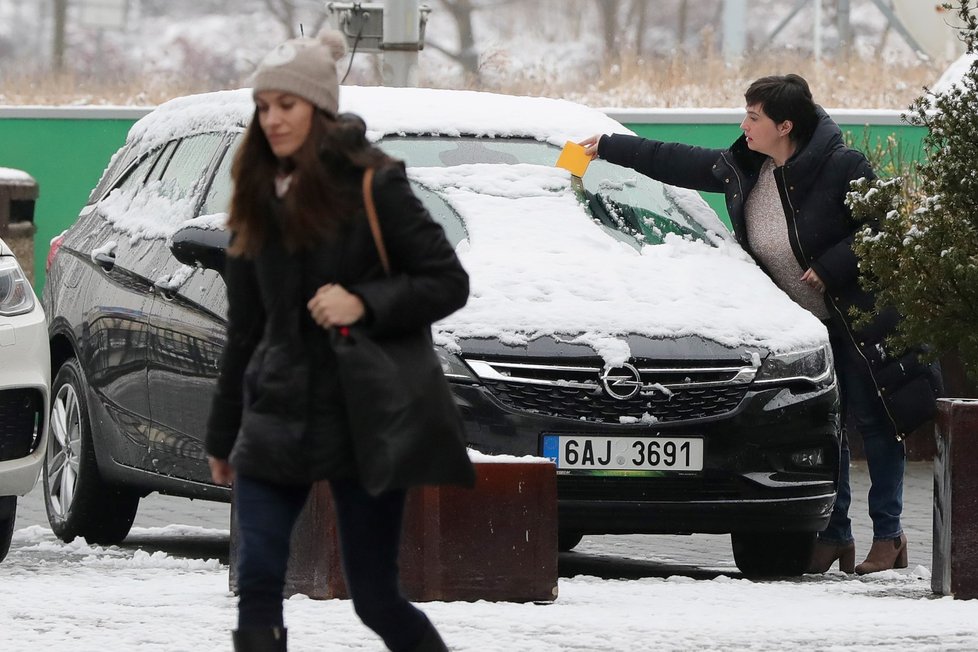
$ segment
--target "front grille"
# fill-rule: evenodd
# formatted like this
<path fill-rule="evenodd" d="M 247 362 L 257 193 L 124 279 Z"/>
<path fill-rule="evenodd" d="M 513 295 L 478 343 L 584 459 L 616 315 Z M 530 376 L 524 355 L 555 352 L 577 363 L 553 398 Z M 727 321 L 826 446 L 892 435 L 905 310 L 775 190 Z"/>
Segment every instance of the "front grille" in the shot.
<path fill-rule="evenodd" d="M 698 476 L 671 476 L 655 478 L 630 477 L 615 477 L 611 478 L 593 477 L 557 476 L 557 487 L 559 499 L 567 500 L 679 502 L 731 500 L 743 496 L 744 487 L 735 479 L 727 477 Z"/>
<path fill-rule="evenodd" d="M 39 390 L 27 388 L 18 388 L 0 391 L 0 461 L 5 461 L 23 458 L 33 452 L 39 443 L 42 430 L 43 414 L 43 399 Z"/>
<path fill-rule="evenodd" d="M 735 410 L 743 399 L 756 369 L 739 362 L 712 361 L 679 367 L 674 364 L 649 361 L 636 361 L 632 370 L 640 374 L 640 380 L 630 382 L 641 389 L 629 398 L 618 398 L 610 394 L 602 380 L 603 369 L 598 364 L 556 365 L 519 363 L 497 360 L 466 360 L 497 399 L 512 409 L 536 414 L 602 423 L 666 423 L 721 416 Z M 624 386 L 620 393 L 627 394 L 629 387 Z"/>

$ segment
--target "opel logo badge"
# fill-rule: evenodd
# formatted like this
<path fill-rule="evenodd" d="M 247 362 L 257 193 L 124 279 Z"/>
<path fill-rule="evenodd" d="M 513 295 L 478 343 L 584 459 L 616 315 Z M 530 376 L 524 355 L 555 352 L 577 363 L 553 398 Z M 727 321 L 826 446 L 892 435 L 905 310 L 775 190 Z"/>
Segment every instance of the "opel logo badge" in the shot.
<path fill-rule="evenodd" d="M 608 395 L 617 400 L 626 400 L 636 395 L 641 389 L 643 385 L 639 371 L 633 366 L 627 363 L 622 365 L 606 369 L 601 376 L 601 381 L 604 389 Z"/>

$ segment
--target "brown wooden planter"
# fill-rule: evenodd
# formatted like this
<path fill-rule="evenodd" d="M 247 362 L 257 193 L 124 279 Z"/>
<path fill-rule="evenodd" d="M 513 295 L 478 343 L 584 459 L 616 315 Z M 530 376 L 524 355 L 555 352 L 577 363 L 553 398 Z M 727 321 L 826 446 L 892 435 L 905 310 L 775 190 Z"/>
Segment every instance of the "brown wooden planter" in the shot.
<path fill-rule="evenodd" d="M 978 598 L 978 474 L 975 470 L 975 462 L 978 457 L 978 399 L 940 399 L 936 431 L 937 449 L 934 464 L 933 557 L 932 590 L 936 593 L 962 599 Z"/>
<path fill-rule="evenodd" d="M 547 462 L 475 463 L 477 482 L 473 490 L 456 487 L 420 487 L 408 493 L 400 553 L 401 583 L 406 596 L 413 601 L 475 601 L 550 602 L 557 598 L 557 507 L 555 466 Z M 328 482 L 316 484 L 294 530 L 284 595 L 304 594 L 315 599 L 348 598 L 342 571 L 333 507 Z M 232 509 L 230 589 L 236 593 L 236 520 Z"/>

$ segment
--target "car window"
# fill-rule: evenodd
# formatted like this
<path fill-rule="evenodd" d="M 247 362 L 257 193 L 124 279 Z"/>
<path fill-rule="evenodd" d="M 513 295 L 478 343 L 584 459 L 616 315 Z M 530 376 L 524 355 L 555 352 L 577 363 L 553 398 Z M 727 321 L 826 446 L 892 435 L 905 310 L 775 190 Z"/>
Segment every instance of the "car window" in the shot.
<path fill-rule="evenodd" d="M 152 152 L 136 165 L 126 172 L 125 176 L 117 183 L 113 186 L 113 190 L 129 191 L 131 189 L 144 183 L 147 177 L 156 164 L 164 148 L 161 148 Z"/>
<path fill-rule="evenodd" d="M 99 199 L 116 180 L 119 175 L 125 170 L 132 165 L 136 158 L 134 149 L 129 148 L 125 148 L 119 150 L 112 158 L 89 197 L 88 202 L 92 203 Z M 158 155 L 158 150 L 154 155 Z"/>
<path fill-rule="evenodd" d="M 193 196 L 200 190 L 207 179 L 206 173 L 223 139 L 222 133 L 197 134 L 182 139 L 161 174 L 161 193 L 173 199 L 181 199 Z"/>
<path fill-rule="evenodd" d="M 704 225 L 682 208 L 663 184 L 629 169 L 596 159 L 591 164 L 582 182 L 575 178 L 574 187 L 579 199 L 591 216 L 617 238 L 658 245 L 670 233 L 711 243 L 708 234 L 716 225 Z M 404 161 L 408 166 L 429 167 L 446 167 L 463 164 L 515 164 L 520 163 L 553 166 L 561 150 L 550 143 L 520 138 L 387 137 L 378 144 L 389 154 Z"/>
<path fill-rule="evenodd" d="M 163 170 L 166 168 L 167 164 L 171 159 L 179 141 L 174 140 L 167 143 L 146 176 L 143 182 L 154 180 L 159 180 Z"/>
<path fill-rule="evenodd" d="M 412 189 L 428 210 L 435 222 L 441 225 L 445 232 L 447 238 L 453 247 L 457 246 L 461 241 L 465 240 L 468 236 L 464 223 L 456 212 L 446 201 L 433 191 L 413 181 L 411 181 Z"/>
<path fill-rule="evenodd" d="M 228 148 L 221 162 L 206 196 L 200 213 L 204 215 L 228 212 L 233 188 L 230 171 L 236 151 L 243 137 L 239 134 Z M 454 246 L 467 238 L 467 232 L 461 218 L 442 198 L 432 191 L 413 181 L 411 185 L 415 193 L 429 211 L 435 221 L 442 226 L 450 243 Z"/>
<path fill-rule="evenodd" d="M 205 198 L 201 211 L 202 216 L 220 213 L 225 213 L 229 211 L 233 186 L 231 178 L 231 168 L 237 146 L 240 142 L 240 137 L 226 150 Z"/>
<path fill-rule="evenodd" d="M 547 143 L 526 139 L 506 139 L 437 137 L 389 137 L 379 141 L 379 146 L 392 156 L 405 161 L 408 166 L 421 167 L 445 167 L 466 164 L 488 163 L 493 164 L 509 164 L 526 163 L 542 165 L 553 165 L 560 150 Z"/>

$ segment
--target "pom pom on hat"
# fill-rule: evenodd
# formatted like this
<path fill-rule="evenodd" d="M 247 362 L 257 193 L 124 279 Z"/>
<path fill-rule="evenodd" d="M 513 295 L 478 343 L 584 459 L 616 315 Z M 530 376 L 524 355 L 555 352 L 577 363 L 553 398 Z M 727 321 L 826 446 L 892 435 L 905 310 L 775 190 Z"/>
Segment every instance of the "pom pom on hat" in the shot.
<path fill-rule="evenodd" d="M 330 50 L 333 60 L 337 61 L 343 57 L 347 51 L 346 37 L 338 31 L 328 28 L 322 28 L 315 38 Z"/>
<path fill-rule="evenodd" d="M 285 41 L 264 57 L 252 77 L 253 94 L 265 91 L 277 91 L 290 93 L 303 98 L 334 115 L 338 113 L 338 101 L 339 87 L 336 66 L 337 61 L 346 53 L 346 38 L 339 32 L 324 27 L 315 38 L 303 37 Z"/>

